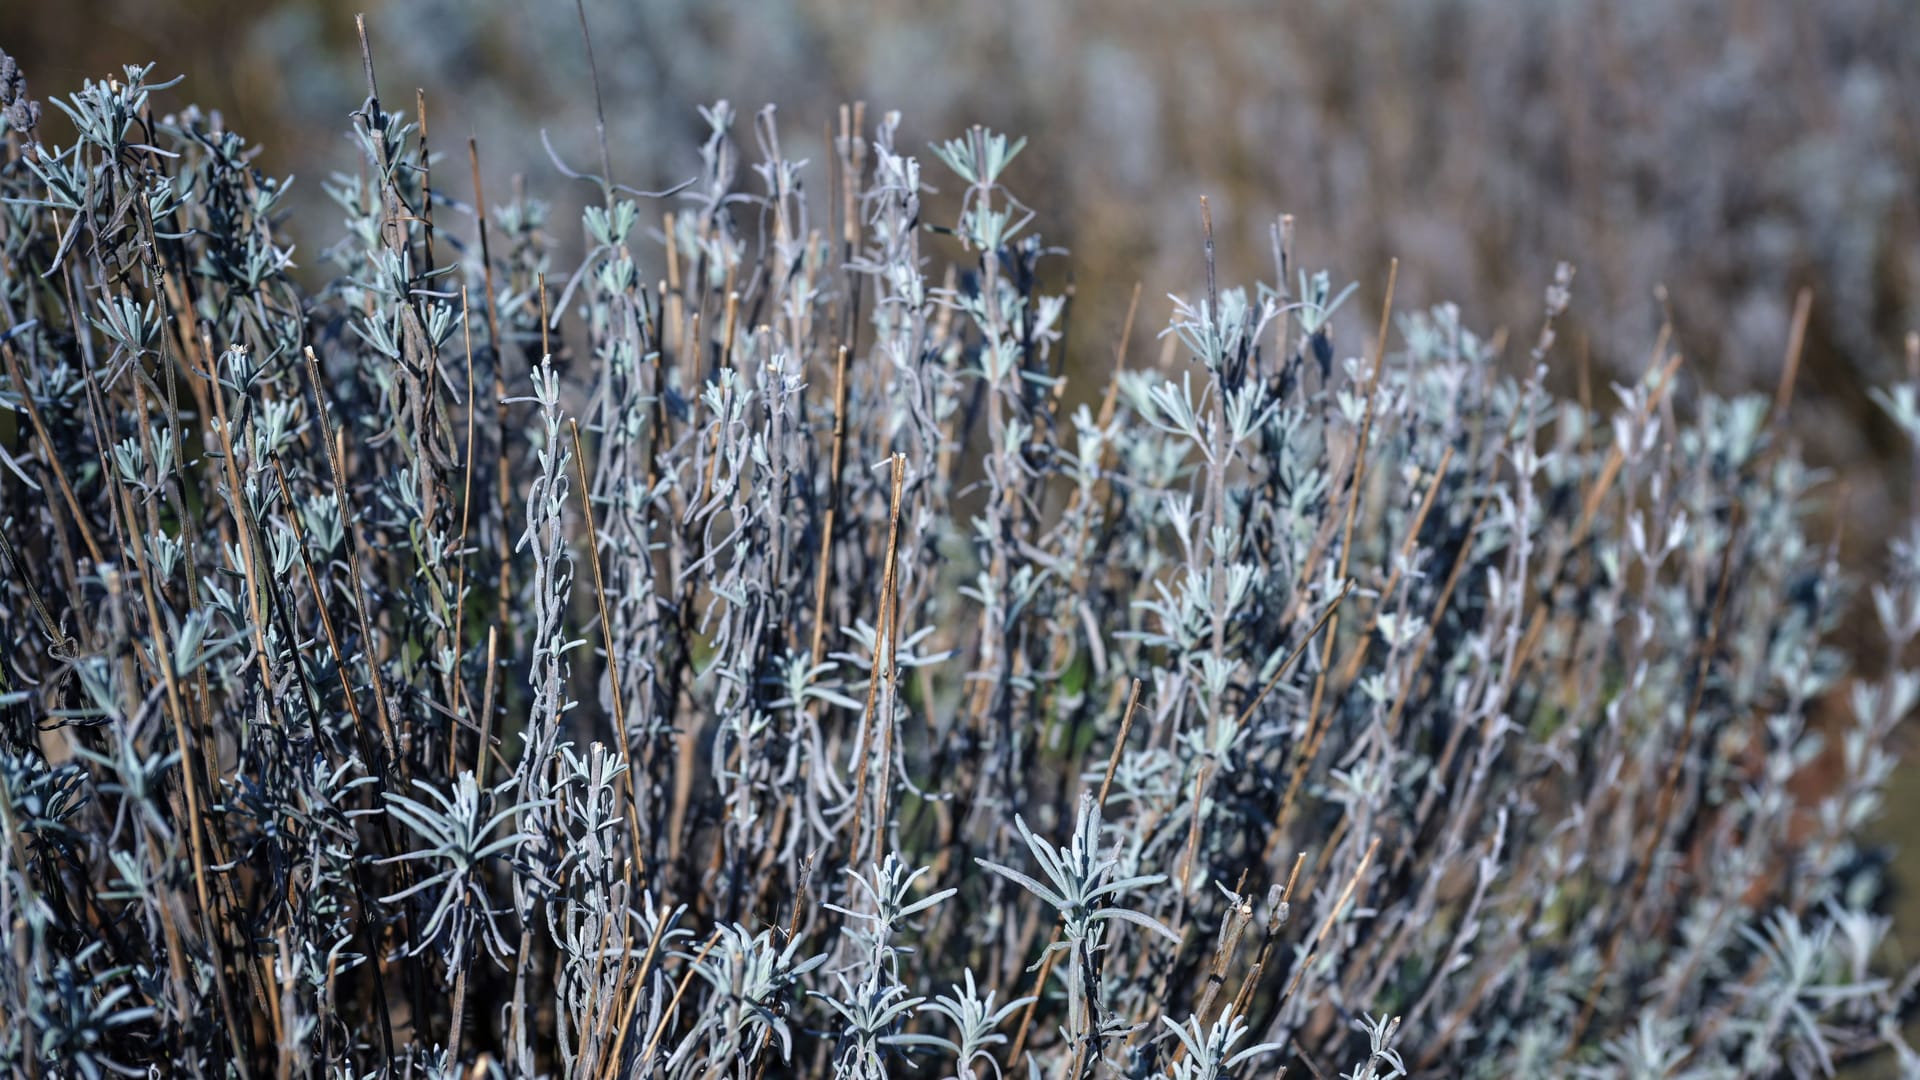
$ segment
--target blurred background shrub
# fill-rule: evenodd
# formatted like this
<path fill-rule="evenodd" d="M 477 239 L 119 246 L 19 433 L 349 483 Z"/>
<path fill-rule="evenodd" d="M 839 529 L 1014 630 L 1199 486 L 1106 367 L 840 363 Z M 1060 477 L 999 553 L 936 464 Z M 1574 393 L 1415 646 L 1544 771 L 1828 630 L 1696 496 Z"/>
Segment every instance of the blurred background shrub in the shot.
<path fill-rule="evenodd" d="M 1859 377 L 1889 374 L 1915 316 L 1920 266 L 1920 7 L 1909 0 L 1585 0 L 1518 4 L 1502 0 L 1005 0 L 753 1 L 586 2 L 618 178 L 657 187 L 691 174 L 701 105 L 724 96 L 746 111 L 777 101 L 796 155 L 824 161 L 823 132 L 841 101 L 904 112 L 904 134 L 928 141 L 977 122 L 1034 136 L 1014 182 L 1075 255 L 1078 293 L 1099 326 L 1115 322 L 1136 279 L 1151 299 L 1191 284 L 1200 264 L 1192 240 L 1198 194 L 1211 196 L 1222 235 L 1259 236 L 1279 213 L 1296 215 L 1300 250 L 1377 290 L 1388 256 L 1400 257 L 1407 305 L 1453 299 L 1490 322 L 1528 328 L 1556 261 L 1580 267 L 1570 330 L 1603 372 L 1636 373 L 1663 312 L 1654 287 L 1664 283 L 1684 352 L 1724 391 L 1772 386 L 1797 289 L 1815 290 L 1806 385 L 1808 410 L 1862 415 Z M 149 56 L 188 78 L 192 96 L 266 144 L 263 168 L 300 177 L 298 212 L 335 225 L 317 181 L 351 161 L 341 120 L 364 96 L 350 7 L 313 0 L 74 0 L 3 5 L 0 40 L 27 65 L 43 97 Z M 541 129 L 565 159 L 584 164 L 597 155 L 576 6 L 563 0 L 371 0 L 368 15 L 389 86 L 426 89 L 431 124 L 455 165 L 465 136 L 478 135 L 491 187 L 516 173 L 550 179 Z M 1817 455 L 1840 462 L 1874 448 L 1870 427 L 1812 423 Z M 1222 250 L 1223 274 L 1268 270 L 1268 251 Z M 1108 342 L 1083 340 L 1084 356 L 1104 356 Z"/>

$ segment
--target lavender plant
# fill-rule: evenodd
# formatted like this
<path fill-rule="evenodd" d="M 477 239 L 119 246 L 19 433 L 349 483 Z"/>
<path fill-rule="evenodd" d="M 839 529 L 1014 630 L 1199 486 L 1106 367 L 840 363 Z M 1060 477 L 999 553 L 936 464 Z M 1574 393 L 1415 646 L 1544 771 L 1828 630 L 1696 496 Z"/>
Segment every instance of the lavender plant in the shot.
<path fill-rule="evenodd" d="M 1315 1075 L 1819 1076 L 1873 1052 L 1918 1061 L 1900 1032 L 1916 980 L 1889 965 L 1876 856 L 1860 839 L 1891 776 L 1893 731 L 1920 699 L 1920 520 L 1872 567 L 1845 567 L 1820 514 L 1829 484 L 1797 456 L 1789 420 L 1799 353 L 1789 344 L 1775 395 L 1722 399 L 1688 388 L 1668 331 L 1607 407 L 1547 391 L 1574 270 L 1550 281 L 1532 346 L 1515 357 L 1449 306 L 1397 313 L 1393 268 L 1374 336 L 1342 343 L 1332 315 L 1355 291 L 1300 265 L 1288 227 L 1275 226 L 1272 283 L 1221 286 L 1210 216 L 1198 220 L 1193 295 L 1172 298 L 1156 360 L 1136 356 L 1134 314 L 1116 328 L 1108 381 L 1065 369 L 1070 297 L 1046 290 L 1064 256 L 1004 183 L 1023 142 L 978 128 L 915 157 L 899 117 L 843 108 L 828 163 L 786 158 L 775 113 L 708 109 L 699 176 L 664 194 L 558 163 L 595 190 L 579 266 L 559 268 L 545 204 L 464 190 L 428 142 L 428 104 L 389 112 L 368 49 L 357 168 L 328 184 L 345 228 L 308 266 L 283 228 L 284 183 L 257 170 L 249 144 L 134 67 L 58 102 L 78 136 L 54 146 L 15 66 L 0 58 L 0 334 L 5 663 L 0 665 L 0 1062 L 22 1075 L 875 1076 L 1224 1077 L 1291 1068 Z M 1878 392 L 1891 421 L 1920 448 L 1920 341 L 1903 382 Z M 1855 596 L 1872 610 L 1884 650 L 1843 647 Z"/>

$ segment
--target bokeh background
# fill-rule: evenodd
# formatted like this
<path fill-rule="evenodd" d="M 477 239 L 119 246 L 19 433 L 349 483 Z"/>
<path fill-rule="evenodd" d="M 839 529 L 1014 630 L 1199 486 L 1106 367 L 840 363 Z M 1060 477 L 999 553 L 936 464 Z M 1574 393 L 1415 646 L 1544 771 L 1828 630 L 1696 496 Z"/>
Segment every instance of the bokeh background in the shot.
<path fill-rule="evenodd" d="M 1011 181 L 1049 239 L 1073 250 L 1074 341 L 1082 363 L 1103 363 L 1134 282 L 1144 284 L 1143 329 L 1163 318 L 1165 293 L 1192 289 L 1201 273 L 1198 196 L 1212 200 L 1224 280 L 1273 275 L 1267 229 L 1281 212 L 1295 215 L 1299 260 L 1362 286 L 1349 313 L 1377 306 L 1390 256 L 1401 259 L 1399 306 L 1457 300 L 1474 326 L 1530 338 L 1554 263 L 1568 259 L 1579 271 L 1552 376 L 1566 392 L 1585 354 L 1597 378 L 1636 374 L 1669 311 L 1696 383 L 1725 393 L 1774 387 L 1796 291 L 1815 296 L 1794 422 L 1812 457 L 1838 474 L 1829 513 L 1846 528 L 1847 558 L 1870 567 L 1892 511 L 1915 490 L 1904 453 L 1861 389 L 1900 370 L 1905 333 L 1920 326 L 1920 3 L 1909 0 L 1157 0 L 585 0 L 617 180 L 655 188 L 692 174 L 701 103 L 728 98 L 743 115 L 777 102 L 787 156 L 812 158 L 823 187 L 827 129 L 842 101 L 903 112 L 907 146 L 950 136 L 977 122 L 1031 137 Z M 344 118 L 365 96 L 353 14 L 365 9 L 383 93 L 390 105 L 424 89 L 434 145 L 449 153 L 435 186 L 467 199 L 465 138 L 478 137 L 489 193 L 506 193 L 517 179 L 552 202 L 558 267 L 579 247 L 578 184 L 562 179 L 542 148 L 541 130 L 570 162 L 597 163 L 592 84 L 573 0 L 0 0 L 0 46 L 20 59 L 36 97 L 65 93 L 128 62 L 157 60 L 157 75 L 187 77 L 161 106 L 195 100 L 262 145 L 262 168 L 299 177 L 292 229 L 308 264 L 342 232 L 319 186 L 330 171 L 356 166 Z M 1892 899 L 1912 955 L 1920 952 L 1920 785 L 1910 782 L 1882 826 L 1891 839 L 1913 832 Z"/>
<path fill-rule="evenodd" d="M 777 102 L 789 151 L 823 160 L 822 133 L 843 100 L 903 112 L 910 142 L 950 136 L 976 121 L 1032 137 L 1014 184 L 1050 236 L 1074 249 L 1080 297 L 1104 315 L 1141 279 L 1150 298 L 1190 284 L 1198 267 L 1198 195 L 1211 196 L 1228 268 L 1271 276 L 1266 226 L 1282 211 L 1296 215 L 1302 257 L 1378 293 L 1388 256 L 1401 258 L 1404 302 L 1459 301 L 1478 324 L 1530 332 L 1555 261 L 1578 264 L 1574 325 L 1603 365 L 1636 369 L 1661 316 L 1654 288 L 1666 285 L 1684 350 L 1725 389 L 1772 386 L 1796 289 L 1815 289 L 1808 401 L 1850 406 L 1857 374 L 1898 363 L 1900 339 L 1920 318 L 1920 5 L 1910 0 L 1053 0 L 586 0 L 617 173 L 628 184 L 661 185 L 691 172 L 700 104 L 727 97 L 743 115 Z M 450 154 L 449 194 L 466 196 L 463 138 L 479 137 L 490 188 L 517 174 L 556 202 L 568 189 L 540 149 L 540 129 L 577 165 L 596 161 L 590 81 L 573 0 L 16 0 L 0 5 L 0 44 L 21 59 L 37 96 L 68 91 L 129 61 L 158 60 L 158 75 L 188 77 L 174 98 L 201 102 L 264 145 L 263 167 L 299 176 L 307 251 L 338 234 L 319 187 L 330 170 L 354 167 L 344 116 L 365 97 L 352 14 L 365 9 L 388 103 L 425 88 L 435 141 Z M 556 240 L 577 243 L 578 226 L 556 213 Z"/>

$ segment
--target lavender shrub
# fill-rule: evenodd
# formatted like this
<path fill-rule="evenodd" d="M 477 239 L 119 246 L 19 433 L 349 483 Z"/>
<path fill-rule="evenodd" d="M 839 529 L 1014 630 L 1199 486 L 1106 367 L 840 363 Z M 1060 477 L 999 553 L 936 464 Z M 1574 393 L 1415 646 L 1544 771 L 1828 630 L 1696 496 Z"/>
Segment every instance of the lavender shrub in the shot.
<path fill-rule="evenodd" d="M 525 193 L 494 203 L 429 143 L 425 95 L 392 112 L 368 60 L 358 168 L 329 182 L 345 233 L 301 262 L 281 224 L 287 183 L 254 169 L 249 144 L 136 67 L 55 102 L 79 134 L 53 146 L 17 66 L 0 56 L 0 519 L 5 660 L 0 669 L 0 1062 L 23 1075 L 878 1077 L 1542 1076 L 1817 1076 L 1874 1052 L 1920 1070 L 1900 1030 L 1915 980 L 1888 967 L 1876 860 L 1859 839 L 1891 774 L 1890 737 L 1920 697 L 1920 521 L 1873 567 L 1844 567 L 1819 515 L 1828 484 L 1797 457 L 1788 426 L 1800 333 L 1772 398 L 1695 393 L 1664 332 L 1639 378 L 1573 403 L 1544 389 L 1575 277 L 1563 266 L 1521 356 L 1449 307 L 1396 312 L 1391 268 L 1375 335 L 1336 341 L 1337 278 L 1299 265 L 1288 220 L 1274 225 L 1272 284 L 1218 283 L 1211 218 L 1196 217 L 1194 293 L 1173 300 L 1156 349 L 1132 325 L 1074 329 L 1115 341 L 1112 377 L 1089 385 L 1063 368 L 1071 298 L 1045 291 L 1062 258 L 1002 178 L 1024 143 L 978 129 L 918 152 L 895 116 L 842 109 L 830 162 L 789 160 L 771 107 L 742 122 L 724 102 L 707 110 L 701 174 L 666 194 L 561 164 L 595 191 L 579 266 L 556 267 L 546 206 Z M 1895 424 L 1920 446 L 1920 374 L 1875 393 Z M 1885 653 L 1839 648 L 1839 622 L 1864 588 Z"/>

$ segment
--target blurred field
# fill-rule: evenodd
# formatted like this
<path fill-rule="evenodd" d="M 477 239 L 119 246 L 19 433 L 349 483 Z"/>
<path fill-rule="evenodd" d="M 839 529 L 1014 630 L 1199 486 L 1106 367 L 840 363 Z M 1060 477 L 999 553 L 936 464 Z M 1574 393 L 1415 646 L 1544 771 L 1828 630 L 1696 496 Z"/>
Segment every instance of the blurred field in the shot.
<path fill-rule="evenodd" d="M 1815 295 L 1796 421 L 1812 457 L 1842 474 L 1849 557 L 1869 557 L 1909 481 L 1860 385 L 1899 366 L 1902 338 L 1920 319 L 1920 5 L 1908 0 L 1540 0 L 1320 0 L 1272 5 L 1245 0 L 972 0 L 954 2 L 681 0 L 586 3 L 617 179 L 656 188 L 689 174 L 697 105 L 725 96 L 743 112 L 778 101 L 791 155 L 824 163 L 822 133 L 843 100 L 903 111 L 915 142 L 950 136 L 974 121 L 1035 137 L 1012 178 L 1049 238 L 1070 248 L 1077 292 L 1074 343 L 1085 363 L 1105 356 L 1133 282 L 1144 282 L 1143 326 L 1162 322 L 1164 293 L 1189 288 L 1199 271 L 1197 196 L 1212 198 L 1224 277 L 1273 276 L 1266 229 L 1281 212 L 1294 214 L 1305 259 L 1361 286 L 1356 311 L 1375 303 L 1389 256 L 1401 258 L 1400 307 L 1454 299 L 1477 326 L 1531 332 L 1553 264 L 1568 259 L 1580 269 L 1554 377 L 1569 387 L 1583 349 L 1600 375 L 1638 370 L 1668 304 L 1693 376 L 1723 391 L 1773 387 L 1797 290 Z M 352 160 L 344 117 L 365 94 L 348 4 L 211 0 L 16 0 L 0 6 L 0 46 L 20 58 L 37 97 L 62 94 L 129 61 L 159 60 L 159 76 L 186 75 L 188 95 L 266 144 L 263 168 L 297 175 L 303 262 L 340 232 L 319 181 Z M 559 190 L 539 133 L 576 164 L 596 158 L 591 91 L 574 5 L 563 0 L 391 0 L 366 6 L 384 93 L 424 88 L 433 143 L 449 155 L 435 186 L 468 196 L 463 140 L 478 137 L 490 190 L 506 190 L 517 173 Z M 1883 825 L 1890 839 L 1920 830 L 1920 795 L 1909 795 Z M 1899 908 L 1908 943 L 1920 942 L 1920 899 L 1910 883 Z M 577 218 L 560 206 L 553 217 L 563 253 L 578 244 Z"/>
<path fill-rule="evenodd" d="M 1530 328 L 1555 261 L 1579 265 L 1574 314 L 1604 367 L 1635 369 L 1661 317 L 1654 289 L 1663 283 L 1693 365 L 1726 389 L 1772 385 L 1796 289 L 1816 290 L 1806 401 L 1810 410 L 1857 408 L 1856 372 L 1888 369 L 1915 318 L 1920 265 L 1920 7 L 1904 0 L 1664 0 L 1511 4 L 1494 0 L 1320 0 L 1272 5 L 1243 0 L 996 0 L 853 3 L 588 2 L 619 178 L 646 187 L 686 175 L 698 104 L 726 97 L 745 113 L 777 101 L 788 133 L 821 132 L 843 100 L 904 112 L 908 131 L 932 140 L 974 121 L 1035 136 L 1016 185 L 1052 236 L 1073 249 L 1087 326 L 1107 326 L 1136 278 L 1153 299 L 1196 274 L 1197 195 L 1211 195 L 1229 271 L 1271 274 L 1265 231 L 1279 212 L 1296 214 L 1303 253 L 1376 290 L 1389 255 L 1401 257 L 1407 304 L 1455 299 L 1478 321 Z M 331 239 L 319 181 L 349 159 L 343 116 L 364 96 L 349 4 L 212 0 L 76 0 L 5 5 L 0 33 L 43 95 L 145 58 L 189 79 L 192 95 L 267 143 L 266 168 L 300 175 L 312 231 Z M 589 81 L 573 4 L 560 0 L 387 0 L 367 12 L 387 90 L 425 88 L 431 128 L 455 167 L 466 135 L 479 136 L 490 182 L 523 172 L 554 188 L 539 129 L 575 162 L 594 157 Z M 1863 432 L 1813 424 L 1836 462 L 1861 453 Z M 458 198 L 468 186 L 459 167 L 444 185 Z"/>

